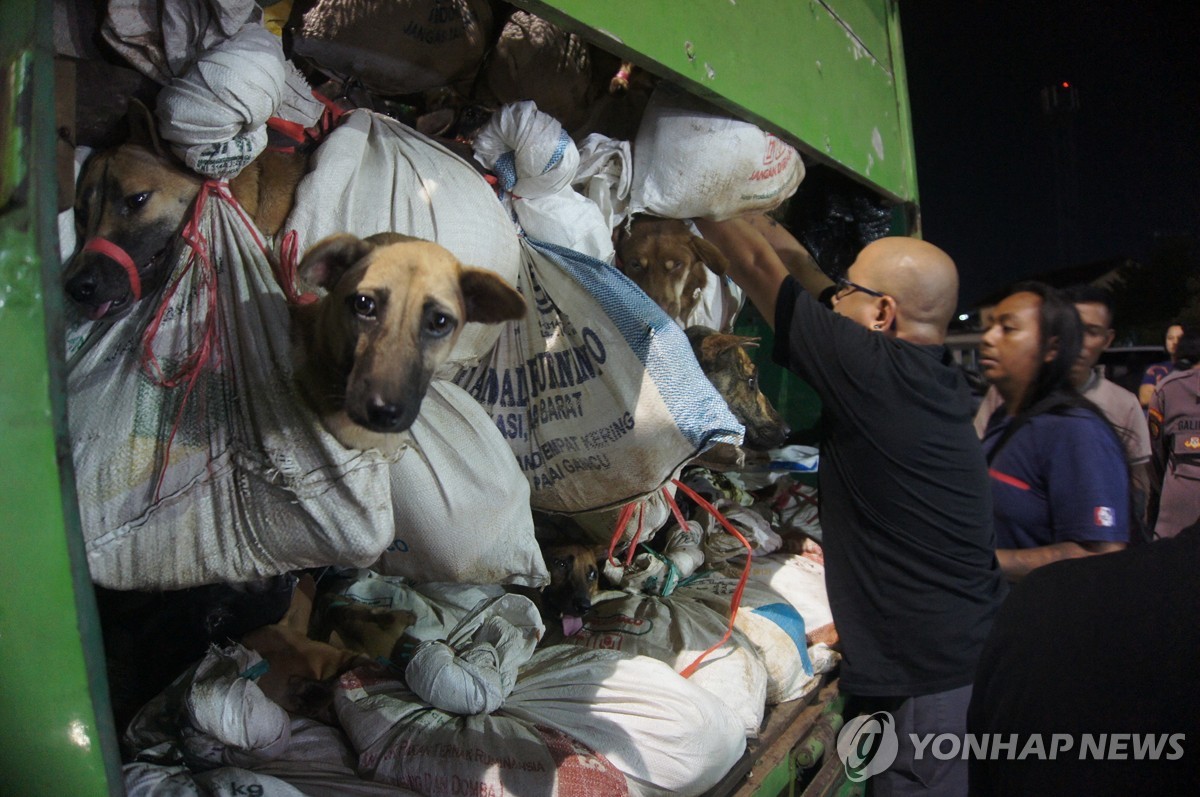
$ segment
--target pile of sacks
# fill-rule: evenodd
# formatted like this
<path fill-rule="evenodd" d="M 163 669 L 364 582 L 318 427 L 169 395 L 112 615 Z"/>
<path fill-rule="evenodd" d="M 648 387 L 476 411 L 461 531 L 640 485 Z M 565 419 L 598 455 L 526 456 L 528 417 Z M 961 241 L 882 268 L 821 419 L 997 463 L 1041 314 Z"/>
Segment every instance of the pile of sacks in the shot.
<path fill-rule="evenodd" d="M 478 140 L 477 157 L 496 177 L 498 191 L 454 153 L 393 119 L 364 109 L 351 112 L 318 148 L 284 230 L 300 253 L 329 233 L 395 231 L 436 241 L 465 263 L 493 270 L 525 296 L 531 316 L 496 328 L 469 324 L 427 395 L 407 446 L 395 454 L 345 449 L 323 429 L 294 386 L 286 304 L 296 286 L 279 284 L 279 244 L 260 235 L 218 184 L 192 217 L 204 249 L 179 241 L 169 286 L 114 324 L 79 321 L 68 333 L 70 424 L 87 556 L 94 581 L 118 589 L 170 589 L 330 565 L 365 569 L 345 598 L 414 611 L 424 648 L 404 670 L 371 665 L 346 672 L 335 685 L 333 725 L 286 713 L 257 689 L 263 662 L 240 645 L 215 650 L 144 711 L 128 732 L 127 788 L 134 794 L 223 793 L 257 784 L 271 794 L 494 793 L 584 794 L 602 782 L 612 794 L 699 794 L 721 778 L 760 727 L 764 705 L 805 695 L 832 658 L 812 659 L 804 629 L 829 622 L 819 573 L 786 558 L 755 562 L 728 643 L 691 666 L 726 630 L 737 574 L 691 552 L 705 536 L 687 525 L 672 552 L 697 566 L 668 593 L 633 581 L 580 636 L 562 645 L 536 647 L 545 630 L 532 603 L 501 594 L 498 585 L 542 586 L 548 579 L 534 533 L 533 510 L 570 515 L 611 533 L 618 510 L 632 501 L 653 504 L 686 462 L 717 442 L 740 444 L 744 432 L 696 364 L 682 330 L 612 265 L 611 228 L 632 211 L 726 216 L 779 204 L 804 176 L 798 155 L 755 127 L 693 109 L 678 96 L 659 102 L 633 152 L 675 172 L 640 169 L 628 143 L 594 139 L 579 149 L 556 121 L 528 103 L 504 107 Z M 178 37 L 136 38 L 166 85 L 157 110 L 167 138 L 191 167 L 223 179 L 259 150 L 266 116 L 285 113 L 304 125 L 314 118 L 280 49 L 260 34 L 253 4 L 225 4 L 218 19 L 196 2 L 181 5 L 175 27 L 205 31 L 189 45 Z M 711 157 L 713 137 L 752 151 L 751 187 L 698 198 L 711 213 L 662 204 L 669 197 L 697 199 L 678 164 L 654 148 L 696 146 L 684 158 Z M 696 142 L 666 129 L 682 113 L 711 122 Z M 121 39 L 121 19 L 148 25 L 131 2 L 108 23 Z"/>

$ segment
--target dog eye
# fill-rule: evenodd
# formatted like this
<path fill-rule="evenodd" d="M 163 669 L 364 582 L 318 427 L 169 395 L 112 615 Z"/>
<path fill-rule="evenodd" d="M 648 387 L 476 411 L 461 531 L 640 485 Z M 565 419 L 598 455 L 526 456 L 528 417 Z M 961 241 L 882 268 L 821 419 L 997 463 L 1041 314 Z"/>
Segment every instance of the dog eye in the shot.
<path fill-rule="evenodd" d="M 430 334 L 436 337 L 442 337 L 448 335 L 455 327 L 455 323 L 453 319 L 444 313 L 437 311 L 433 311 L 429 313 L 426 322 L 426 331 Z"/>
<path fill-rule="evenodd" d="M 645 262 L 641 260 L 634 260 L 630 262 L 630 266 L 633 271 L 640 272 L 645 270 L 646 266 Z"/>
<path fill-rule="evenodd" d="M 567 563 L 565 559 L 559 558 L 555 558 L 553 561 L 553 567 L 560 569 L 564 569 L 567 567 Z"/>
<path fill-rule="evenodd" d="M 683 265 L 682 261 L 667 260 L 664 265 L 667 272 L 672 272 L 678 269 Z"/>
<path fill-rule="evenodd" d="M 595 581 L 598 577 L 598 572 L 594 568 L 590 568 L 587 577 L 589 581 Z"/>
<path fill-rule="evenodd" d="M 128 196 L 125 200 L 127 208 L 131 210 L 138 210 L 146 204 L 151 196 L 151 192 L 147 191 L 143 191 Z"/>
<path fill-rule="evenodd" d="M 357 316 L 364 319 L 374 319 L 376 315 L 376 305 L 375 300 L 368 296 L 361 294 L 354 294 L 347 299 L 350 310 Z"/>
<path fill-rule="evenodd" d="M 756 390 L 757 388 L 758 381 L 756 376 L 751 376 L 746 379 L 747 384 L 751 390 Z"/>

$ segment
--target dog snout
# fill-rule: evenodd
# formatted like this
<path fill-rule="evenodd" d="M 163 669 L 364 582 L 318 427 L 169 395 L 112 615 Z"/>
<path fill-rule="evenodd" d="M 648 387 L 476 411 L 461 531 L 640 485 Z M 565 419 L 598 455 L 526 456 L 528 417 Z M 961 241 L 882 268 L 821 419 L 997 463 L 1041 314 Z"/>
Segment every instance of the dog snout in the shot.
<path fill-rule="evenodd" d="M 81 304 L 87 304 L 96 293 L 98 285 L 95 275 L 89 271 L 84 271 L 67 280 L 65 290 L 72 299 Z"/>
<path fill-rule="evenodd" d="M 579 595 L 574 598 L 572 602 L 572 608 L 577 615 L 583 615 L 592 609 L 592 603 L 589 596 Z"/>
<path fill-rule="evenodd" d="M 366 403 L 366 411 L 367 419 L 372 427 L 381 430 L 393 430 L 400 426 L 405 414 L 404 407 L 396 403 L 388 401 L 378 394 L 370 397 Z"/>

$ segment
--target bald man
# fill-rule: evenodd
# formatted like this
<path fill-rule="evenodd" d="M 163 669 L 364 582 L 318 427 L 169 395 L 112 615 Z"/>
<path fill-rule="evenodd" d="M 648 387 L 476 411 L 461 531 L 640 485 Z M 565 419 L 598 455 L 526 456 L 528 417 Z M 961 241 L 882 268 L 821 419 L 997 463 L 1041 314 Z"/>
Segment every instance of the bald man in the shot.
<path fill-rule="evenodd" d="M 913 238 L 882 238 L 865 247 L 837 285 L 826 278 L 785 229 L 761 215 L 720 222 L 696 222 L 704 237 L 722 249 L 731 262 L 728 273 L 776 331 L 773 358 L 808 382 L 822 399 L 821 460 L 818 473 L 827 587 L 843 653 L 839 684 L 859 713 L 890 712 L 900 746 L 894 765 L 871 779 L 871 794 L 966 795 L 966 760 L 938 760 L 922 742 L 947 732 L 962 737 L 977 659 L 1006 587 L 995 559 L 990 486 L 981 448 L 973 430 L 970 395 L 961 372 L 942 343 L 957 302 L 958 279 L 954 262 L 939 248 Z M 810 294 L 830 296 L 832 313 Z"/>

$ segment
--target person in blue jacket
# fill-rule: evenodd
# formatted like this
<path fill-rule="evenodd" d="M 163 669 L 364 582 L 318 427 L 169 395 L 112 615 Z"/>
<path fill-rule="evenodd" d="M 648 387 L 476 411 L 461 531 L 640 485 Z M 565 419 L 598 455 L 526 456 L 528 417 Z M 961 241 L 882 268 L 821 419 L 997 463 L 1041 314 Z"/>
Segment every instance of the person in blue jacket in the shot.
<path fill-rule="evenodd" d="M 1069 378 L 1082 342 L 1082 326 L 1076 309 L 1061 293 L 1041 283 L 1020 283 L 994 310 L 992 323 L 983 336 L 980 352 L 982 373 L 997 389 L 1005 402 L 991 416 L 982 442 L 988 461 L 994 512 L 998 564 L 1011 582 L 1050 562 L 1119 550 L 1129 541 L 1130 521 L 1128 470 L 1120 440 L 1100 410 L 1079 394 Z"/>

